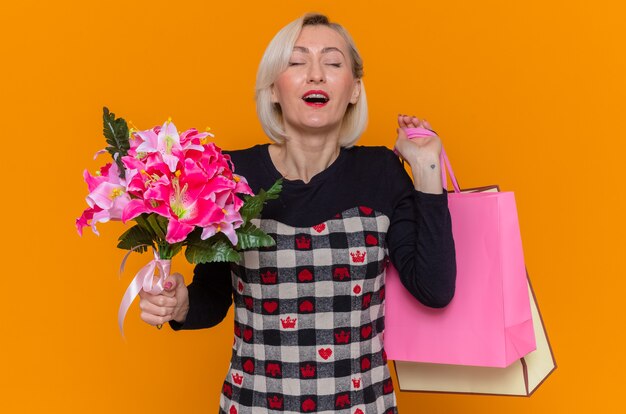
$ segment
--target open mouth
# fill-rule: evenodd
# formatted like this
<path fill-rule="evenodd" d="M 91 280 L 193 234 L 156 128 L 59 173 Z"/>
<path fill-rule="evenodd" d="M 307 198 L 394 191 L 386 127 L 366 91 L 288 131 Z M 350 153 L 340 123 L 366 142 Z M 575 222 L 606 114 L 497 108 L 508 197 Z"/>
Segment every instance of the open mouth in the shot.
<path fill-rule="evenodd" d="M 316 91 L 312 90 L 307 92 L 302 98 L 308 105 L 315 106 L 323 106 L 329 101 L 329 97 L 327 93 L 323 91 Z"/>

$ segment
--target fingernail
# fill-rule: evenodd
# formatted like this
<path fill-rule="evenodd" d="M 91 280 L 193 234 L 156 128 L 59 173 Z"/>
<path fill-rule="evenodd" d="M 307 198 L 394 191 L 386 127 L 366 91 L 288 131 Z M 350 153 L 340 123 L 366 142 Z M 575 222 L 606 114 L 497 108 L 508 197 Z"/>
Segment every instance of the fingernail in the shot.
<path fill-rule="evenodd" d="M 172 285 L 172 282 L 168 281 L 165 285 L 166 286 L 164 286 L 166 290 L 167 290 L 171 289 Z"/>

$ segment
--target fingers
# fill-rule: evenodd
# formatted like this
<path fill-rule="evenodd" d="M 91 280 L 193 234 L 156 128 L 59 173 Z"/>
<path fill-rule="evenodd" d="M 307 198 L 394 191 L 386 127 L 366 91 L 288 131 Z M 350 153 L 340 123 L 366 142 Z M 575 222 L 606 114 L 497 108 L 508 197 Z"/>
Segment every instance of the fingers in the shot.
<path fill-rule="evenodd" d="M 398 126 L 401 128 L 406 128 L 406 125 L 404 121 L 404 115 L 399 114 L 398 117 Z"/>
<path fill-rule="evenodd" d="M 139 304 L 141 311 L 141 319 L 145 322 L 151 325 L 161 325 L 176 318 L 183 321 L 186 314 L 185 306 L 188 310 L 188 295 L 183 276 L 179 273 L 174 273 L 165 279 L 163 285 L 164 290 L 158 294 L 154 294 L 142 290 L 139 292 L 140 300 Z M 183 310 L 184 314 L 180 317 Z"/>
<path fill-rule="evenodd" d="M 141 300 L 139 305 L 141 310 L 141 319 L 147 323 L 153 325 L 163 324 L 173 319 L 173 315 L 175 307 L 173 306 L 161 306 L 146 300 Z M 161 296 L 156 298 L 157 302 L 165 303 L 169 300 L 175 300 L 175 298 L 169 298 Z"/>
<path fill-rule="evenodd" d="M 430 124 L 425 120 L 421 120 L 415 116 L 411 116 L 402 114 L 398 114 L 398 124 L 400 128 L 416 128 L 421 127 L 431 129 Z"/>
<path fill-rule="evenodd" d="M 146 301 L 140 301 L 140 309 L 144 312 L 151 315 L 158 316 L 165 316 L 170 315 L 173 313 L 175 306 L 160 306 L 154 303 Z"/>
<path fill-rule="evenodd" d="M 163 293 L 159 294 L 153 294 L 146 292 L 142 290 L 139 294 L 140 298 L 140 307 L 142 303 L 149 303 L 155 306 L 160 307 L 173 307 L 177 305 L 177 298 L 174 296 L 168 296 Z"/>
<path fill-rule="evenodd" d="M 160 294 L 152 294 L 143 290 L 139 292 L 140 299 L 139 306 L 141 310 L 141 314 L 140 316 L 143 321 L 151 325 L 159 325 L 173 319 L 173 314 L 178 304 L 178 299 L 174 296 L 174 291 L 164 291 Z"/>
<path fill-rule="evenodd" d="M 398 125 L 402 128 L 410 128 L 415 127 L 413 124 L 413 119 L 417 119 L 417 118 L 410 116 L 399 114 L 398 117 Z"/>
<path fill-rule="evenodd" d="M 163 285 L 164 289 L 161 293 L 162 295 L 170 297 L 174 297 L 177 293 L 178 289 L 185 286 L 184 284 L 184 280 L 183 276 L 179 273 L 173 273 L 172 275 L 168 276 L 165 280 Z"/>

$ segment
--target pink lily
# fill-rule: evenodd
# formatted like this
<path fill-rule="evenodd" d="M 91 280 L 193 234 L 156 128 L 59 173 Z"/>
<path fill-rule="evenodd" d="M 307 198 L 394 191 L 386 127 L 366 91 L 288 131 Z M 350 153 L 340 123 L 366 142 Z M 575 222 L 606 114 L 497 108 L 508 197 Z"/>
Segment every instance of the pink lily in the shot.
<path fill-rule="evenodd" d="M 83 228 L 89 226 L 89 221 L 92 220 L 95 213 L 102 210 L 99 208 L 89 208 L 85 209 L 80 217 L 76 219 L 76 227 L 78 232 L 81 237 L 83 233 Z M 95 234 L 99 234 L 95 228 L 95 224 L 91 227 Z"/>
<path fill-rule="evenodd" d="M 123 222 L 133 219 L 143 213 L 156 213 L 167 218 L 171 218 L 169 203 L 171 192 L 171 183 L 168 177 L 164 175 L 159 177 L 157 174 L 151 175 L 147 171 L 143 171 L 135 175 L 128 187 L 128 191 L 139 198 L 134 198 L 126 205 L 121 217 Z"/>
<path fill-rule="evenodd" d="M 175 243 L 184 240 L 187 235 L 193 230 L 195 226 L 203 227 L 207 225 L 221 220 L 224 214 L 220 206 L 215 203 L 214 198 L 214 193 L 206 189 L 215 186 L 214 179 L 207 182 L 206 178 L 191 165 L 187 159 L 186 167 L 191 167 L 188 175 L 184 175 L 178 171 L 175 177 L 172 178 L 172 191 L 169 199 L 169 203 L 172 214 L 169 221 L 166 239 L 169 243 Z"/>
<path fill-rule="evenodd" d="M 196 128 L 192 128 L 184 132 L 180 135 L 180 143 L 182 148 L 185 153 L 189 150 L 194 150 L 202 152 L 204 151 L 204 146 L 207 142 L 206 137 L 214 137 L 213 133 L 206 132 L 202 133 L 198 132 Z"/>
<path fill-rule="evenodd" d="M 182 148 L 180 144 L 180 137 L 174 124 L 168 119 L 157 133 L 153 130 L 139 131 L 135 132 L 143 141 L 136 149 L 136 153 L 160 153 L 163 160 L 168 166 L 171 172 L 175 172 L 179 160 L 179 156 L 173 155 L 177 152 L 182 152 Z"/>
<path fill-rule="evenodd" d="M 92 230 L 95 234 L 100 235 L 95 225 L 100 222 L 104 223 L 112 219 L 117 220 L 121 219 L 123 210 L 130 201 L 130 198 L 126 190 L 125 182 L 119 177 L 117 165 L 114 163 L 105 165 L 96 176 L 92 176 L 88 171 L 84 171 L 84 178 L 88 185 L 90 192 L 86 199 L 90 208 L 85 210 L 82 216 L 76 220 L 76 224 L 79 234 L 82 234 L 82 228 L 88 225 L 91 219 Z"/>
<path fill-rule="evenodd" d="M 211 222 L 219 221 L 225 214 L 221 210 L 212 200 L 198 199 L 180 209 L 176 208 L 180 215 L 169 219 L 167 234 L 165 239 L 170 243 L 176 243 L 184 240 L 187 236 L 196 226 L 200 220 Z"/>
<path fill-rule="evenodd" d="M 213 224 L 204 228 L 201 237 L 201 239 L 205 240 L 211 237 L 220 232 L 226 235 L 226 236 L 235 247 L 238 242 L 238 237 L 235 231 L 240 225 L 235 227 L 234 223 L 224 222 L 219 222 L 221 223 Z"/>
<path fill-rule="evenodd" d="M 240 209 L 243 205 L 243 201 L 231 191 L 224 191 L 216 196 L 216 204 L 220 206 L 224 215 L 221 221 L 216 223 L 212 223 L 208 226 L 204 226 L 201 238 L 204 240 L 220 232 L 226 235 L 230 242 L 235 246 L 238 242 L 238 238 L 235 230 L 243 224 L 243 220 L 239 212 Z"/>
<path fill-rule="evenodd" d="M 234 192 L 240 194 L 254 195 L 253 191 L 252 190 L 248 184 L 246 179 L 242 176 L 237 175 L 233 173 L 233 180 L 237 183 Z"/>

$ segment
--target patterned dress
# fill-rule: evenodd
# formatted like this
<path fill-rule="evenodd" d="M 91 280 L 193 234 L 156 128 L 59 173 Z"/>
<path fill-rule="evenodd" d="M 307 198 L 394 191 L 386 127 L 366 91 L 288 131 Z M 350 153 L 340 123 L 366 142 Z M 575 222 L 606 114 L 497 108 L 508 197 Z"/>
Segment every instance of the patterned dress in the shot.
<path fill-rule="evenodd" d="M 190 290 L 190 311 L 184 325 L 171 324 L 176 329 L 192 329 L 217 323 L 231 304 L 223 295 L 232 295 L 235 310 L 233 354 L 220 399 L 220 413 L 236 414 L 253 413 L 325 413 L 380 414 L 397 413 L 393 383 L 387 366 L 383 340 L 384 323 L 385 267 L 391 254 L 399 268 L 419 268 L 433 261 L 427 258 L 433 255 L 438 260 L 455 258 L 445 196 L 433 196 L 419 207 L 433 210 L 433 217 L 428 224 L 443 236 L 417 237 L 415 226 L 429 222 L 415 217 L 415 193 L 406 174 L 388 149 L 357 147 L 343 152 L 337 161 L 309 183 L 287 181 L 279 202 L 267 205 L 262 218 L 254 223 L 276 239 L 275 247 L 244 252 L 241 262 L 225 270 L 221 265 L 198 266 Z M 266 145 L 231 154 L 238 173 L 247 177 L 254 191 L 269 187 L 278 174 L 271 164 Z M 450 294 L 450 280 L 454 286 L 454 265 L 437 267 L 437 279 L 422 275 L 407 286 L 418 285 L 414 294 L 425 303 Z M 229 288 L 220 289 L 222 307 L 203 308 L 199 302 L 207 300 L 208 283 L 201 281 L 202 276 L 214 279 L 218 271 L 229 276 Z M 421 240 L 427 240 L 437 252 L 414 253 Z M 403 201 L 413 223 L 409 230 L 402 215 Z M 203 322 L 202 312 L 217 315 L 211 323 Z M 426 257 L 427 263 L 420 265 L 415 256 Z M 378 187 L 367 185 L 369 180 L 381 182 Z M 390 235 L 390 227 L 395 220 L 396 226 Z"/>

